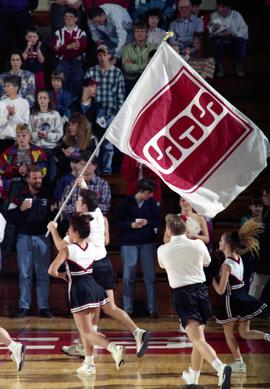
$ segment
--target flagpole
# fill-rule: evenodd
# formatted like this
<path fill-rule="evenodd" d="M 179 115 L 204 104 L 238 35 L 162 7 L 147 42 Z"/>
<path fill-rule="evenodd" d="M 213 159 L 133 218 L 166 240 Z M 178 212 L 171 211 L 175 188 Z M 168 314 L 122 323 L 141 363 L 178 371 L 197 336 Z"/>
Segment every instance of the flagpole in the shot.
<path fill-rule="evenodd" d="M 92 161 L 105 138 L 108 131 L 109 127 L 108 127 L 103 135 L 97 145 L 86 164 L 77 178 L 79 178 L 83 176 L 85 171 Z M 54 223 L 56 223 L 62 212 L 67 203 L 71 197 L 77 185 L 76 181 L 78 180 L 76 179 L 73 186 L 61 206 L 53 220 Z M 48 237 L 50 232 L 47 230 L 45 237 Z"/>

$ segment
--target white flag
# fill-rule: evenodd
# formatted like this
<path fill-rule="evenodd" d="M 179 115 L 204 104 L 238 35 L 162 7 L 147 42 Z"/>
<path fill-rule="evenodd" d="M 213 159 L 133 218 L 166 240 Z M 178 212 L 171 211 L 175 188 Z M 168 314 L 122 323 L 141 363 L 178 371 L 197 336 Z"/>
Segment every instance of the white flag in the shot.
<path fill-rule="evenodd" d="M 150 168 L 173 190 L 188 200 L 199 214 L 213 217 L 229 205 L 236 196 L 246 188 L 267 165 L 267 158 L 270 154 L 269 142 L 260 129 L 249 119 L 226 100 L 204 80 L 165 42 L 163 41 L 107 131 L 107 139 L 122 151 Z"/>

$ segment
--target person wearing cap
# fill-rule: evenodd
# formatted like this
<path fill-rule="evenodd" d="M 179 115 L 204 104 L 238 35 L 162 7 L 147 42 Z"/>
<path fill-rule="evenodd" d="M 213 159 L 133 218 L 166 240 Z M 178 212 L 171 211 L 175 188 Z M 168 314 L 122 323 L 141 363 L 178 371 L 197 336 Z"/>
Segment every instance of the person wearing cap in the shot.
<path fill-rule="evenodd" d="M 52 72 L 51 77 L 51 85 L 53 89 L 52 92 L 51 98 L 52 106 L 63 118 L 64 123 L 69 117 L 70 115 L 70 107 L 72 100 L 72 96 L 69 91 L 65 90 L 64 87 L 65 82 L 64 73 L 61 71 L 56 70 Z"/>
<path fill-rule="evenodd" d="M 82 61 L 83 61 L 87 46 L 87 40 L 86 33 L 78 27 L 77 23 L 78 19 L 76 10 L 72 8 L 68 8 L 65 12 L 65 26 L 55 32 L 52 39 L 52 48 L 58 60 L 57 70 L 62 71 L 64 74 L 67 90 L 71 93 L 73 97 L 78 97 L 81 91 L 83 75 Z"/>
<path fill-rule="evenodd" d="M 108 127 L 124 102 L 125 96 L 125 86 L 124 77 L 122 71 L 111 63 L 112 55 L 108 47 L 104 45 L 100 45 L 97 49 L 98 64 L 87 71 L 84 77 L 94 79 L 97 81 L 96 96 L 96 101 L 101 103 L 100 117 L 105 119 L 100 121 L 100 126 L 104 128 L 104 130 Z M 101 146 L 100 155 L 100 170 L 102 174 L 111 174 L 112 170 L 112 160 L 114 152 L 114 148 L 112 144 L 105 139 Z"/>
<path fill-rule="evenodd" d="M 156 45 L 152 43 L 147 42 L 147 34 L 148 28 L 146 24 L 139 22 L 134 24 L 133 31 L 134 37 L 134 41 L 126 45 L 123 50 L 122 57 L 122 66 L 124 74 L 127 93 L 128 94 L 131 90 L 146 67 L 151 57 L 150 53 L 156 50 Z"/>
<path fill-rule="evenodd" d="M 72 113 L 75 112 L 79 112 L 86 116 L 91 125 L 93 133 L 99 140 L 103 133 L 102 127 L 98 123 L 102 117 L 104 118 L 100 112 L 102 108 L 101 103 L 96 101 L 97 85 L 97 81 L 92 78 L 85 78 L 83 81 L 83 89 L 82 94 L 79 98 L 72 102 L 70 109 Z"/>
<path fill-rule="evenodd" d="M 195 32 L 203 32 L 203 24 L 202 20 L 193 14 L 192 13 L 192 6 L 190 0 L 179 0 L 177 4 L 178 17 L 170 23 L 169 30 L 174 32 L 174 36 L 170 40 L 170 44 L 177 44 L 179 47 L 180 53 L 183 53 L 185 48 L 193 46 L 193 37 Z"/>
<path fill-rule="evenodd" d="M 117 4 L 104 4 L 99 7 L 93 8 L 91 12 L 88 13 L 89 23 L 88 21 L 90 32 L 91 30 L 92 38 L 96 43 L 104 42 L 108 47 L 114 51 L 114 56 L 118 58 L 121 56 L 122 49 L 127 42 L 132 26 L 132 20 L 129 14 L 126 9 L 121 6 Z"/>

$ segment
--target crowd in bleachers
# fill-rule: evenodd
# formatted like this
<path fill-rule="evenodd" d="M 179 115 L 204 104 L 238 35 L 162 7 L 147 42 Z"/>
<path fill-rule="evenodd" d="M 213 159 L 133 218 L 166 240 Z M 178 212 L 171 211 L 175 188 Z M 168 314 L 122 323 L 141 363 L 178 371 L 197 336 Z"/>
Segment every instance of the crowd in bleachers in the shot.
<path fill-rule="evenodd" d="M 229 46 L 235 49 L 235 69 L 237 77 L 244 77 L 243 65 L 248 37 L 248 28 L 240 13 L 231 9 L 230 0 L 217 0 L 217 11 L 210 14 L 200 11 L 201 0 L 160 0 L 142 1 L 116 0 L 110 3 L 105 2 L 56 0 L 51 4 L 51 41 L 42 36 L 41 27 L 32 25 L 31 11 L 37 7 L 39 1 L 27 0 L 18 2 L 5 0 L 0 3 L 0 30 L 1 34 L 0 53 L 0 174 L 1 212 L 8 221 L 4 243 L 5 250 L 13 250 L 16 240 L 17 252 L 27 257 L 27 242 L 19 237 L 26 234 L 37 236 L 46 232 L 46 223 L 65 199 L 79 174 L 89 159 L 92 152 L 99 146 L 95 156 L 84 175 L 88 188 L 98 193 L 100 209 L 105 216 L 110 209 L 111 191 L 108 182 L 99 176 L 119 172 L 128 183 L 128 195 L 134 196 L 138 190 L 136 181 L 146 176 L 154 179 L 154 200 L 157 207 L 162 200 L 160 180 L 147 168 L 126 157 L 122 158 L 109 141 L 99 142 L 164 37 L 167 30 L 173 31 L 174 35 L 168 43 L 206 80 L 212 79 L 217 66 L 217 76 L 224 76 L 223 62 L 224 54 Z M 184 217 L 189 218 L 191 238 L 199 236 L 209 244 L 209 233 L 205 219 L 188 213 Z M 18 260 L 21 282 L 29 282 L 27 291 L 21 291 L 20 310 L 29 310 L 29 292 L 31 285 L 23 259 Z M 69 217 L 74 211 L 78 191 L 74 191 L 63 212 L 60 228 L 65 231 Z M 29 211 L 37 198 L 42 208 L 35 207 L 34 221 L 35 229 L 28 232 L 24 211 Z M 49 315 L 48 304 L 44 295 L 37 304 L 44 316 Z M 34 255 L 47 255 L 48 243 L 41 242 L 39 251 Z M 46 291 L 48 287 L 48 274 L 37 274 Z M 148 307 L 151 314 L 155 315 L 157 309 L 153 300 Z M 132 314 L 132 308 L 129 301 L 126 309 Z M 117 215 L 120 230 L 122 214 Z M 123 256 L 130 256 L 129 250 L 123 250 Z M 153 291 L 149 291 L 149 300 L 153 299 Z M 158 228 L 156 220 L 152 228 Z M 270 204 L 265 204 L 269 213 Z M 17 235 L 13 232 L 16 224 Z"/>

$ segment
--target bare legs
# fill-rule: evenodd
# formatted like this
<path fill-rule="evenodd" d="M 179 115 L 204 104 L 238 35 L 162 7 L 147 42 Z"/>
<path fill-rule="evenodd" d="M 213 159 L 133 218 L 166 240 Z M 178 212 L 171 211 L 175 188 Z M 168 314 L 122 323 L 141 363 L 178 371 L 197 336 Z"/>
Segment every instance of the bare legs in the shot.
<path fill-rule="evenodd" d="M 5 346 L 9 346 L 9 345 L 12 341 L 12 339 L 9 334 L 4 328 L 0 327 L 0 338 L 1 344 L 2 342 Z"/>

